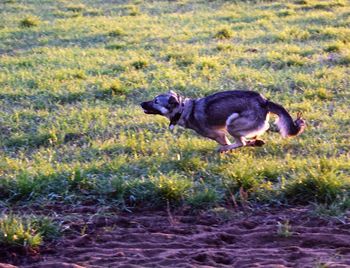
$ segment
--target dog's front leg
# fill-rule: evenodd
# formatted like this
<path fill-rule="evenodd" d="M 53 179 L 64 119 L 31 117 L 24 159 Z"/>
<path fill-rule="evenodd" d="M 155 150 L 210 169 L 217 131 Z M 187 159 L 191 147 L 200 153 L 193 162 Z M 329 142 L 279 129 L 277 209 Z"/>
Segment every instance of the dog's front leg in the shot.
<path fill-rule="evenodd" d="M 235 137 L 235 141 L 237 141 L 233 144 L 224 145 L 219 148 L 219 152 L 222 153 L 233 150 L 235 149 L 246 145 L 246 141 L 245 141 L 244 137 Z"/>
<path fill-rule="evenodd" d="M 202 135 L 207 137 L 211 139 L 216 141 L 217 142 L 221 145 L 217 150 L 217 151 L 221 152 L 221 148 L 222 148 L 231 144 L 231 143 L 228 139 L 225 132 L 220 130 L 218 131 L 214 131 L 209 134 L 205 135 L 202 134 L 204 133 L 201 133 Z"/>
<path fill-rule="evenodd" d="M 214 139 L 219 143 L 219 144 L 223 146 L 230 145 L 231 143 L 228 139 L 224 133 L 222 136 L 219 136 Z"/>
<path fill-rule="evenodd" d="M 217 150 L 218 152 L 222 153 L 227 151 L 231 149 L 226 149 L 229 148 L 231 146 L 233 146 L 224 133 L 223 136 L 220 136 L 215 139 L 220 145 Z"/>

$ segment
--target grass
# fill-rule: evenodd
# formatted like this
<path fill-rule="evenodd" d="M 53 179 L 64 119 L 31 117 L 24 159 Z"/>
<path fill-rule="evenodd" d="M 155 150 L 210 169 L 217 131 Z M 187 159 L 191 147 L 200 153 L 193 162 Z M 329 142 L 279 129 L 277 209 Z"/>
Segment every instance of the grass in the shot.
<path fill-rule="evenodd" d="M 229 39 L 233 37 L 233 34 L 231 30 L 227 28 L 226 28 L 219 30 L 214 36 L 215 38 L 222 39 Z"/>
<path fill-rule="evenodd" d="M 340 195 L 335 201 L 329 204 L 316 203 L 315 205 L 314 212 L 315 215 L 325 217 L 339 217 L 337 218 L 344 216 L 344 213 L 348 211 L 350 208 L 350 199 L 345 195 Z"/>
<path fill-rule="evenodd" d="M 117 37 L 125 35 L 125 33 L 122 29 L 118 28 L 114 29 L 107 34 L 112 37 Z"/>
<path fill-rule="evenodd" d="M 20 21 L 20 25 L 23 27 L 29 28 L 31 27 L 38 26 L 40 23 L 40 19 L 34 16 L 29 16 L 25 18 Z"/>
<path fill-rule="evenodd" d="M 1 207 L 62 202 L 71 204 L 88 199 L 95 202 L 112 203 L 125 208 L 173 205 L 201 209 L 232 205 L 233 200 L 243 204 L 261 203 L 282 204 L 311 203 L 336 212 L 348 208 L 350 185 L 349 106 L 349 48 L 350 4 L 346 1 L 250 1 L 125 1 L 119 4 L 88 0 L 66 2 L 49 0 L 42 3 L 34 1 L 7 1 L 0 6 L 0 190 Z M 242 148 L 224 156 L 215 153 L 216 143 L 198 136 L 191 131 L 177 128 L 174 133 L 169 133 L 167 120 L 159 116 L 145 115 L 138 104 L 170 89 L 189 97 L 201 97 L 217 91 L 233 89 L 252 89 L 283 105 L 294 115 L 302 110 L 308 124 L 306 132 L 296 139 L 283 140 L 278 133 L 271 131 L 264 135 L 267 144 L 260 148 Z"/>
<path fill-rule="evenodd" d="M 149 65 L 148 64 L 146 60 L 138 60 L 131 63 L 131 64 L 134 68 L 138 70 L 141 69 L 145 68 Z"/>
<path fill-rule="evenodd" d="M 284 223 L 278 222 L 277 227 L 277 235 L 281 237 L 287 238 L 291 236 L 293 234 L 291 230 L 291 226 L 288 219 Z"/>
<path fill-rule="evenodd" d="M 23 216 L 19 216 L 11 214 L 9 215 L 5 214 L 0 217 L 0 243 L 1 249 L 6 251 L 6 249 L 15 250 L 36 250 L 42 244 L 44 240 L 51 240 L 56 239 L 59 235 L 59 229 L 58 225 L 52 222 L 49 218 L 45 217 Z"/>

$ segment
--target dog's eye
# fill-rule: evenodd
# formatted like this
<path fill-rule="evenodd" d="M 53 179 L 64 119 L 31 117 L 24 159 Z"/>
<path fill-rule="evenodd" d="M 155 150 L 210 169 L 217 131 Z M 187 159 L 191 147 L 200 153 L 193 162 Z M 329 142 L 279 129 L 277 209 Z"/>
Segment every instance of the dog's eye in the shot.
<path fill-rule="evenodd" d="M 155 99 L 154 102 L 156 104 L 158 104 L 158 99 Z"/>

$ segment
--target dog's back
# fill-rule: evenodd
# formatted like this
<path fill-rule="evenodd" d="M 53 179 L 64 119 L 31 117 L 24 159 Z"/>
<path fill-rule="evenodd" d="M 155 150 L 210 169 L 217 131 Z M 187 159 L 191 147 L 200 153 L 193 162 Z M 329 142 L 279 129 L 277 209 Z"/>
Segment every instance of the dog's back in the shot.
<path fill-rule="evenodd" d="M 225 92 L 220 92 L 201 99 L 197 101 L 200 113 L 204 114 L 206 118 L 206 122 L 208 125 L 216 127 L 225 126 L 228 118 L 233 114 L 238 114 L 245 117 L 249 120 L 259 121 L 260 120 L 264 121 L 268 112 L 267 105 L 267 100 L 260 94 L 256 92 L 250 91 L 223 91 Z"/>

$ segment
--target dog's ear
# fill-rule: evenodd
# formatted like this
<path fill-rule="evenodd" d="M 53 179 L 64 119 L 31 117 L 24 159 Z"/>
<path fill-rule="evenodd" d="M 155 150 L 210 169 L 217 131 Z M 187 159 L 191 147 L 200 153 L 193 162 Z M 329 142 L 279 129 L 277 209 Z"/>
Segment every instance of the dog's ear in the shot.
<path fill-rule="evenodd" d="M 178 105 L 179 105 L 179 101 L 178 100 L 175 96 L 171 95 L 169 98 L 168 103 L 175 106 Z"/>

